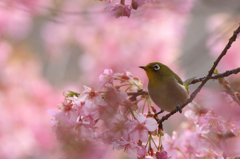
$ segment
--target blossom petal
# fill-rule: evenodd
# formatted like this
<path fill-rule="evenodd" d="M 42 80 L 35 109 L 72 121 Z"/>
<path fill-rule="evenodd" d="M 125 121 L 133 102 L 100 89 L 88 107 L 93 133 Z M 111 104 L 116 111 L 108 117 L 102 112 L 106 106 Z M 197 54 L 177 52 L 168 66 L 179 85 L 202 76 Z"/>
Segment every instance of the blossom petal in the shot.
<path fill-rule="evenodd" d="M 150 131 L 155 131 L 157 129 L 158 125 L 155 119 L 151 118 L 147 118 L 146 120 L 145 127 Z"/>

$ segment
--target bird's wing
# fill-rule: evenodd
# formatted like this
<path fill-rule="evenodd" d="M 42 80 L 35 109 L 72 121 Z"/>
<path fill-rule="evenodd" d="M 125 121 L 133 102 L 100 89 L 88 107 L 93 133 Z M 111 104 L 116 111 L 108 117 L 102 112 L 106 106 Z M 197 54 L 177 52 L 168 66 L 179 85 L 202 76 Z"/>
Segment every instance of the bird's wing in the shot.
<path fill-rule="evenodd" d="M 188 85 L 196 78 L 194 77 L 190 78 L 189 78 L 183 82 L 183 86 L 184 84 L 186 91 L 187 89 L 188 95 L 189 93 Z"/>
<path fill-rule="evenodd" d="M 174 76 L 176 80 L 177 80 L 179 84 L 183 85 L 183 81 L 181 79 L 178 75 L 174 73 Z"/>

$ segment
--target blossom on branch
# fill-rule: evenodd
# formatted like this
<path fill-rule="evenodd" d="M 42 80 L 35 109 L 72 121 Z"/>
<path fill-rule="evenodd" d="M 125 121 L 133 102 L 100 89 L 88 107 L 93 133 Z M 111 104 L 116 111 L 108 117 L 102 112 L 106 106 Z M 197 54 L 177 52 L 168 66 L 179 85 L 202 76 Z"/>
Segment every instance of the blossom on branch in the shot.
<path fill-rule="evenodd" d="M 138 159 L 140 157 L 144 156 L 146 154 L 146 150 L 145 147 L 141 146 L 140 146 L 137 144 L 130 141 L 117 141 L 119 142 L 114 142 L 113 145 L 114 148 L 118 150 L 124 149 L 125 152 L 133 159 Z"/>
<path fill-rule="evenodd" d="M 138 142 L 140 139 L 143 142 L 147 142 L 148 138 L 148 132 L 152 132 L 156 130 L 158 125 L 155 119 L 151 118 L 148 118 L 143 115 L 138 116 L 138 115 L 135 114 L 135 118 L 138 119 L 128 123 L 129 128 L 129 132 L 130 140 L 131 138 L 134 142 Z"/>
<path fill-rule="evenodd" d="M 61 110 L 57 113 L 51 110 L 47 112 L 55 118 L 52 121 L 52 130 L 55 132 L 58 139 L 67 142 L 68 140 L 81 141 L 88 139 L 101 139 L 106 144 L 112 144 L 115 149 L 122 149 L 132 158 L 142 157 L 147 153 L 144 143 L 148 141 L 149 137 L 149 132 L 153 132 L 157 129 L 158 125 L 155 119 L 151 117 L 147 117 L 142 114 L 137 115 L 138 107 L 137 103 L 130 100 L 127 94 L 129 91 L 142 89 L 142 82 L 137 77 L 133 77 L 131 73 L 126 71 L 123 73 L 113 73 L 113 71 L 109 69 L 105 69 L 99 77 L 99 83 L 101 84 L 100 91 L 95 90 L 95 88 L 84 86 L 84 90 L 79 93 L 69 91 L 69 93 L 65 94 L 64 102 L 57 107 Z M 105 128 L 99 127 L 98 122 L 101 121 L 105 126 Z M 140 99 L 145 101 L 147 96 L 146 95 Z"/>
<path fill-rule="evenodd" d="M 107 11 L 111 13 L 111 15 L 116 17 L 117 18 L 124 16 L 130 17 L 131 12 L 132 8 L 132 7 L 128 5 L 117 4 L 114 6 L 109 6 L 105 8 L 105 11 Z"/>
<path fill-rule="evenodd" d="M 168 159 L 169 157 L 168 158 L 168 153 L 167 152 L 163 150 L 164 151 L 158 152 L 156 154 L 156 159 Z"/>
<path fill-rule="evenodd" d="M 99 80 L 100 84 L 104 85 L 103 86 L 107 83 L 113 84 L 112 83 L 114 79 L 113 72 L 111 69 L 105 69 L 103 73 L 99 76 Z"/>

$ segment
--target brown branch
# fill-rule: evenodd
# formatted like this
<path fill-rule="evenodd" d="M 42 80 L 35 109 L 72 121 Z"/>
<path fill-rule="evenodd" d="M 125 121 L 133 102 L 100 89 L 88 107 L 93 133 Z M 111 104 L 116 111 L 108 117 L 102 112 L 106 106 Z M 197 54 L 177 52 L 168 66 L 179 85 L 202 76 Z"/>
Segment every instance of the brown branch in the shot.
<path fill-rule="evenodd" d="M 217 79 L 221 78 L 226 77 L 232 74 L 236 74 L 240 72 L 240 67 L 237 68 L 232 70 L 229 70 L 223 73 L 221 73 L 214 75 L 211 76 L 210 79 Z M 188 85 L 193 84 L 203 81 L 206 77 L 205 75 L 204 77 L 196 78 Z"/>
<path fill-rule="evenodd" d="M 134 92 L 129 92 L 127 93 L 129 97 L 130 96 L 135 96 L 144 95 L 148 95 L 148 91 L 140 90 L 142 91 Z"/>
<path fill-rule="evenodd" d="M 199 86 L 190 96 L 190 98 L 188 98 L 186 102 L 180 105 L 181 110 L 182 109 L 188 104 L 193 101 L 193 100 L 200 91 L 202 88 L 211 77 L 218 64 L 224 55 L 226 55 L 226 54 L 228 50 L 231 46 L 234 41 L 236 40 L 238 32 L 239 34 L 240 32 L 240 26 L 238 26 L 238 28 L 234 32 L 232 36 L 229 40 L 229 41 L 219 56 L 215 61 L 212 67 L 209 71 L 207 76 L 203 79 L 201 84 Z M 168 114 L 164 116 L 159 120 L 158 121 L 159 124 L 166 120 L 171 116 L 177 112 L 178 110 L 176 109 L 172 111 Z"/>

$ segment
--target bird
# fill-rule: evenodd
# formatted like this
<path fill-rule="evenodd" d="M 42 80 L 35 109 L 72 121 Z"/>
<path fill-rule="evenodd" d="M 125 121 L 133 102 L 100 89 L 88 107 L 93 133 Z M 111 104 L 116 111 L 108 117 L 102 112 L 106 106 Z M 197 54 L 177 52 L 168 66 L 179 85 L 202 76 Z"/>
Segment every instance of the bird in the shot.
<path fill-rule="evenodd" d="M 167 66 L 161 63 L 157 62 L 154 62 L 150 63 L 145 66 L 138 66 L 143 69 L 144 69 L 147 75 L 149 81 L 148 84 L 148 91 L 152 101 L 162 110 L 156 114 L 158 114 L 163 112 L 164 111 L 170 112 L 176 109 L 181 113 L 182 111 L 180 107 L 181 103 L 182 104 L 188 99 L 189 95 L 188 85 L 194 78 L 189 79 L 184 82 L 183 82 L 179 76 L 175 73 Z"/>

